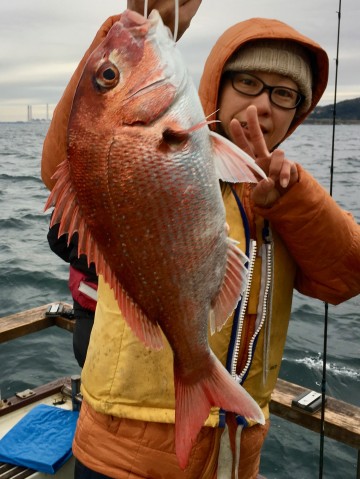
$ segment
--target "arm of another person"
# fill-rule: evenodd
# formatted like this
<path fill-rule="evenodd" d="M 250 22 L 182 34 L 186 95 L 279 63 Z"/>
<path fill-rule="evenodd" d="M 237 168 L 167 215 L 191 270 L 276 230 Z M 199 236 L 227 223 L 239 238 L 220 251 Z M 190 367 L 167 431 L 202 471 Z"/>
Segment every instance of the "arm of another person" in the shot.
<path fill-rule="evenodd" d="M 41 173 L 42 179 L 48 189 L 52 189 L 56 181 L 51 179 L 58 165 L 66 159 L 67 127 L 70 114 L 73 97 L 83 69 L 87 60 L 90 55 L 102 41 L 106 36 L 113 24 L 120 19 L 120 15 L 115 15 L 107 19 L 100 28 L 93 41 L 80 62 L 64 92 L 56 108 L 44 142 L 42 154 L 41 169 Z M 192 18 L 198 9 L 202 0 L 179 0 L 179 32 L 178 39 L 183 34 L 190 24 Z M 157 9 L 161 15 L 165 24 L 172 28 L 174 21 L 174 0 L 149 0 L 148 10 Z M 144 0 L 128 0 L 127 4 L 128 8 L 143 14 L 144 4 Z"/>
<path fill-rule="evenodd" d="M 51 250 L 58 256 L 63 260 L 68 263 L 70 263 L 70 255 L 72 247 L 68 245 L 68 235 L 64 235 L 58 236 L 60 224 L 56 224 L 49 228 L 47 236 L 48 242 Z"/>

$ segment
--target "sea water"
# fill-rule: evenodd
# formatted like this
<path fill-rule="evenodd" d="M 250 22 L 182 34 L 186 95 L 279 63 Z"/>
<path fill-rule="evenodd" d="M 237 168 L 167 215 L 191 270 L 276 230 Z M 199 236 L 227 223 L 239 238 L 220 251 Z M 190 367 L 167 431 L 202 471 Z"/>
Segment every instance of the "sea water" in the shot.
<path fill-rule="evenodd" d="M 42 145 L 48 126 L 47 122 L 0 123 L 0 317 L 56 301 L 72 302 L 67 286 L 68 265 L 50 251 L 46 238 L 50 214 L 42 212 L 48 193 L 40 178 L 40 166 Z M 0 386 L 3 398 L 27 388 L 32 388 L 59 377 L 79 373 L 79 368 L 73 356 L 71 333 L 54 327 L 0 345 Z M 324 303 L 295 293 L 292 315 L 280 375 L 284 379 L 318 391 L 321 384 L 324 317 Z M 359 339 L 360 297 L 356 297 L 339 306 L 329 308 L 327 367 L 327 394 L 341 400 L 360 406 L 359 388 L 360 378 Z M 272 416 L 272 426 L 264 447 L 260 472 L 270 479 L 310 479 L 318 477 L 320 435 Z M 360 125 L 338 125 L 335 129 L 333 183 L 332 196 L 341 206 L 351 212 L 359 223 L 360 216 L 359 188 L 360 184 Z M 282 146 L 288 158 L 303 164 L 328 191 L 330 186 L 332 139 L 332 126 L 302 125 Z M 325 442 L 324 477 L 331 479 L 350 479 L 356 476 L 357 452 L 353 449 L 326 438 Z M 319 243 L 319 255 L 326 245 Z"/>

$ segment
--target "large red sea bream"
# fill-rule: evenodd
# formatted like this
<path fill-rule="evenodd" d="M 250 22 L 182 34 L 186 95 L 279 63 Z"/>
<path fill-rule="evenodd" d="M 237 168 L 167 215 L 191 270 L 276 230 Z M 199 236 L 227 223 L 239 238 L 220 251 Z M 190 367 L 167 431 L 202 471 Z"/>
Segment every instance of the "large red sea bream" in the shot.
<path fill-rule="evenodd" d="M 76 90 L 68 127 L 68 159 L 59 166 L 55 176 L 57 181 L 45 207 L 55 206 L 52 224 L 61 222 L 60 233 L 79 233 L 79 254 L 84 252 L 113 290 L 122 313 L 135 334 L 148 347 L 161 349 L 164 333 L 174 353 L 176 453 L 181 467 L 186 467 L 192 445 L 213 405 L 263 423 L 264 419 L 259 407 L 241 386 L 237 384 L 210 350 L 207 337 L 209 319 L 213 328 L 220 329 L 237 304 L 246 283 L 245 257 L 238 247 L 228 236 L 219 180 L 256 182 L 252 169 L 264 176 L 254 162 L 228 141 L 209 131 L 195 87 L 189 76 L 175 44 L 157 12 L 153 10 L 148 19 L 126 10 L 103 42 L 90 56 Z"/>

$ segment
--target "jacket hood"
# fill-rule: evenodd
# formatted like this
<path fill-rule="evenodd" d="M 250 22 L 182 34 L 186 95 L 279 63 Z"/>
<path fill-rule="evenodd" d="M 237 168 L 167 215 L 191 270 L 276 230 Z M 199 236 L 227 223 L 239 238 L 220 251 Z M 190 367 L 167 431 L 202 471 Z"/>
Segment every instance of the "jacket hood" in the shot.
<path fill-rule="evenodd" d="M 308 52 L 311 62 L 311 66 L 313 78 L 312 93 L 312 100 L 309 109 L 300 115 L 295 117 L 282 141 L 286 138 L 299 126 L 315 107 L 319 101 L 327 86 L 329 65 L 328 57 L 325 51 L 315 42 L 297 31 L 283 22 L 273 19 L 257 18 L 253 18 L 248 20 L 238 23 L 231 27 L 223 33 L 215 44 L 210 53 L 205 64 L 204 70 L 200 81 L 199 94 L 204 110 L 206 116 L 216 111 L 217 107 L 219 90 L 222 72 L 225 64 L 235 51 L 251 41 L 268 39 L 287 40 L 298 43 Z M 215 124 L 211 124 L 209 128 L 216 129 Z"/>

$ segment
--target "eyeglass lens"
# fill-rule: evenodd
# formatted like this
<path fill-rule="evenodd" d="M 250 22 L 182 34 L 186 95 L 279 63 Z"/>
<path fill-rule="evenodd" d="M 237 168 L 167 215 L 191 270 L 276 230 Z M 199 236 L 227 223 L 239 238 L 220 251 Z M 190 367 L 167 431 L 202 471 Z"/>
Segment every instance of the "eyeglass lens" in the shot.
<path fill-rule="evenodd" d="M 232 72 L 232 84 L 235 90 L 249 96 L 259 96 L 265 89 L 269 91 L 271 101 L 276 105 L 286 109 L 292 109 L 298 106 L 302 98 L 300 93 L 293 89 L 281 86 L 272 86 L 265 84 L 262 80 L 255 76 L 244 72 Z"/>

